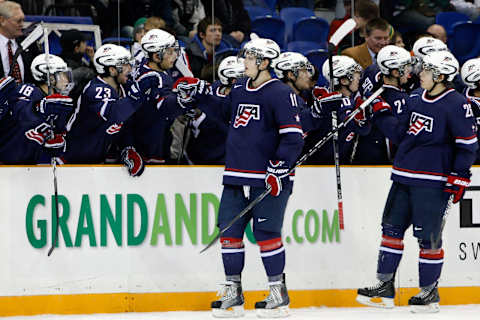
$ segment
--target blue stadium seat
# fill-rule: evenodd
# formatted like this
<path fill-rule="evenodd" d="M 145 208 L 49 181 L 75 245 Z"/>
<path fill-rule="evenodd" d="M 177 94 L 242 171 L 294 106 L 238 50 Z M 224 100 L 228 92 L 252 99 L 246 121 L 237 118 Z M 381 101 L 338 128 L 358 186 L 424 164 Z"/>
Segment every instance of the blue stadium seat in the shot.
<path fill-rule="evenodd" d="M 318 49 L 316 50 L 312 50 L 308 51 L 305 55 L 310 62 L 317 68 L 320 74 L 316 84 L 320 86 L 328 87 L 328 81 L 323 77 L 322 72 L 322 67 L 324 63 L 328 58 L 328 51 L 325 49 Z"/>
<path fill-rule="evenodd" d="M 480 16 L 478 16 L 473 22 L 473 23 L 478 24 L 480 24 Z"/>
<path fill-rule="evenodd" d="M 284 21 L 286 26 L 285 30 L 286 36 L 286 43 L 292 41 L 293 37 L 293 26 L 299 19 L 309 17 L 315 16 L 315 13 L 311 10 L 306 8 L 298 7 L 290 7 L 281 9 L 280 14 L 280 18 Z"/>
<path fill-rule="evenodd" d="M 284 48 L 285 29 L 285 25 L 284 21 L 278 18 L 270 16 L 263 16 L 265 17 L 260 17 L 252 21 L 251 26 L 251 30 L 259 36 L 263 38 L 267 38 L 273 40 L 282 48 Z"/>
<path fill-rule="evenodd" d="M 316 17 L 307 17 L 299 20 L 294 24 L 293 29 L 293 41 L 309 41 L 322 43 L 326 43 L 328 35 L 329 29 L 329 23 L 324 19 Z"/>
<path fill-rule="evenodd" d="M 80 24 L 93 25 L 93 21 L 91 17 L 87 16 L 50 16 L 30 15 L 26 15 L 25 17 L 25 21 L 27 22 L 31 22 L 42 21 L 46 23 L 57 23 L 76 24 Z"/>
<path fill-rule="evenodd" d="M 304 55 L 313 50 L 321 50 L 326 51 L 326 43 L 322 44 L 317 42 L 303 41 L 294 41 L 288 43 L 287 48 L 288 51 L 292 51 L 301 53 Z"/>
<path fill-rule="evenodd" d="M 457 23 L 458 22 L 465 22 L 470 21 L 470 19 L 467 15 L 457 12 L 439 12 L 436 16 L 436 24 L 438 24 L 442 25 L 445 29 L 449 38 L 452 35 L 453 31 L 453 24 Z"/>
<path fill-rule="evenodd" d="M 273 15 L 272 11 L 270 9 L 258 6 L 245 6 L 245 10 L 246 10 L 249 16 L 251 21 L 255 20 L 256 18 L 264 16 Z"/>
<path fill-rule="evenodd" d="M 274 11 L 275 13 L 276 9 L 277 0 L 264 0 L 264 1 L 268 6 L 273 13 Z"/>
<path fill-rule="evenodd" d="M 449 47 L 452 52 L 458 60 L 461 66 L 466 60 L 476 57 L 480 55 L 480 24 L 470 23 L 461 23 L 454 26 L 452 35 L 449 39 Z"/>

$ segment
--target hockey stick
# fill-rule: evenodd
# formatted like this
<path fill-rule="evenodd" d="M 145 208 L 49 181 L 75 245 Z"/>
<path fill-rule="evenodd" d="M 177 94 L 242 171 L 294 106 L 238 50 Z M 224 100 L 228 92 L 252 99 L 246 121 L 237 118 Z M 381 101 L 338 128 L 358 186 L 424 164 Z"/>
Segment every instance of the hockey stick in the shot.
<path fill-rule="evenodd" d="M 318 150 L 329 140 L 333 137 L 333 135 L 341 129 L 347 126 L 359 112 L 363 110 L 376 98 L 383 92 L 384 88 L 382 87 L 376 91 L 367 99 L 362 103 L 359 107 L 349 114 L 347 118 L 337 126 L 337 128 L 331 131 L 324 137 L 315 144 L 309 151 L 302 155 L 288 171 L 280 178 L 283 178 L 287 176 L 295 170 L 299 166 L 302 164 L 309 158 Z M 266 190 L 245 207 L 242 211 L 233 218 L 224 228 L 220 230 L 216 237 L 209 242 L 205 248 L 199 252 L 202 253 L 211 247 L 232 225 L 248 212 L 268 195 L 271 191 L 271 187 L 267 186 Z"/>
<path fill-rule="evenodd" d="M 37 24 L 36 26 L 20 44 L 14 54 L 12 60 L 12 67 L 16 62 L 19 56 L 33 43 L 39 38 L 41 37 L 43 32 L 43 28 L 41 24 Z M 13 67 L 8 74 L 11 76 L 13 71 Z"/>
<path fill-rule="evenodd" d="M 180 164 L 182 158 L 183 158 L 186 146 L 190 137 L 189 136 L 190 129 L 189 129 L 191 125 L 191 119 L 190 117 L 186 117 L 188 118 L 185 125 L 183 132 L 182 139 L 181 149 L 177 159 L 177 164 Z"/>
<path fill-rule="evenodd" d="M 48 252 L 48 256 L 50 256 L 58 242 L 59 232 L 59 219 L 58 196 L 57 180 L 56 171 L 56 161 L 55 156 L 51 156 L 51 162 L 53 171 L 54 181 L 54 188 L 55 210 L 56 221 L 55 228 L 55 236 L 52 241 L 52 245 Z M 48 34 L 48 30 L 46 26 L 42 25 L 44 41 L 45 60 L 46 66 L 47 76 L 48 96 L 52 93 L 51 81 L 50 81 L 49 58 L 49 49 Z M 53 118 L 50 119 L 50 124 L 53 131 Z"/>

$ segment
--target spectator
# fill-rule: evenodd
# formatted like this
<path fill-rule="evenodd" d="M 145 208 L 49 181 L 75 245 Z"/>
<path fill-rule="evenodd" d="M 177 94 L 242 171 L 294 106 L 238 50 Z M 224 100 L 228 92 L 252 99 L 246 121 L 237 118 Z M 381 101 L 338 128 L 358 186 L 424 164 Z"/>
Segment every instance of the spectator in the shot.
<path fill-rule="evenodd" d="M 243 0 L 214 0 L 213 13 L 212 10 L 212 0 L 202 0 L 205 8 L 206 16 L 217 16 L 222 23 L 224 36 L 222 37 L 234 47 L 240 47 L 241 43 L 247 39 L 251 31 L 251 22 L 248 14 L 244 7 Z"/>
<path fill-rule="evenodd" d="M 429 26 L 426 32 L 435 38 L 440 40 L 445 43 L 447 43 L 447 34 L 445 29 L 442 25 L 434 24 L 430 26 Z"/>
<path fill-rule="evenodd" d="M 170 27 L 172 27 L 178 36 L 182 36 L 186 37 L 191 35 L 193 37 L 194 33 L 189 34 L 190 31 L 195 30 L 198 24 L 206 15 L 203 3 L 199 0 L 187 1 L 176 0 L 172 0 L 171 3 L 172 13 L 172 17 L 174 21 L 174 25 Z"/>
<path fill-rule="evenodd" d="M 402 34 L 398 31 L 395 31 L 391 39 L 390 44 L 403 48 L 405 48 L 405 44 L 403 40 Z"/>
<path fill-rule="evenodd" d="M 206 17 L 198 24 L 198 34 L 193 37 L 187 45 L 187 52 L 192 72 L 195 77 L 199 77 L 205 80 L 211 80 L 210 78 L 202 77 L 202 73 L 205 75 L 212 72 L 214 63 L 214 60 L 221 61 L 222 57 L 216 57 L 214 53 L 223 49 L 227 49 L 228 45 L 222 41 L 222 24 L 218 18 Z"/>
<path fill-rule="evenodd" d="M 380 18 L 376 18 L 368 22 L 365 29 L 366 40 L 364 44 L 349 48 L 343 51 L 342 54 L 351 57 L 357 61 L 361 65 L 363 69 L 367 68 L 368 66 L 372 64 L 377 53 L 385 46 L 389 44 L 390 40 L 390 33 L 391 27 L 388 22 Z"/>
<path fill-rule="evenodd" d="M 28 50 L 20 55 L 15 63 L 13 63 L 13 56 L 18 48 L 18 45 L 15 39 L 23 36 L 22 29 L 25 16 L 24 15 L 22 8 L 18 3 L 11 1 L 5 1 L 0 3 L 0 45 L 1 65 L 0 76 L 7 76 L 12 68 L 11 76 L 15 79 L 17 83 L 24 82 L 33 82 L 33 78 L 29 66 L 35 55 L 36 54 Z"/>
<path fill-rule="evenodd" d="M 62 48 L 62 52 L 60 56 L 72 70 L 75 87 L 70 94 L 73 99 L 78 98 L 82 92 L 85 85 L 95 76 L 95 72 L 89 62 L 93 61 L 94 51 L 92 47 L 87 45 L 88 37 L 77 29 L 72 29 L 63 32 L 60 39 L 60 43 Z M 84 55 L 87 55 L 90 61 L 86 60 Z"/>
<path fill-rule="evenodd" d="M 145 23 L 147 19 L 144 17 L 139 19 L 135 22 L 134 27 L 133 38 L 134 42 L 131 49 L 132 55 L 136 62 L 136 64 L 140 64 L 141 60 L 144 56 L 142 52 L 141 45 L 140 46 L 141 39 L 145 33 Z"/>

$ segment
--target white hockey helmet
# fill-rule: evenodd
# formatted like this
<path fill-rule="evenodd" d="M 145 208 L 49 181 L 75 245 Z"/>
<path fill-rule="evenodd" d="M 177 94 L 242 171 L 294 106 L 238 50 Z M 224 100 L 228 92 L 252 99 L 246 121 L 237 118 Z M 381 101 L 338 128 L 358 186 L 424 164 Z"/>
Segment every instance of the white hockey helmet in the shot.
<path fill-rule="evenodd" d="M 445 51 L 438 51 L 436 52 L 432 52 L 428 55 L 423 58 L 422 68 L 425 70 L 431 70 L 433 73 L 433 79 L 436 81 L 439 75 L 445 75 L 447 81 L 452 81 L 459 71 L 459 64 L 457 60 L 451 52 Z"/>
<path fill-rule="evenodd" d="M 393 45 L 387 45 L 380 50 L 377 55 L 377 64 L 382 74 L 386 75 L 390 75 L 390 72 L 395 69 L 398 69 L 401 77 L 405 74 L 405 68 L 411 65 L 412 61 L 410 53 L 406 50 L 400 47 Z"/>
<path fill-rule="evenodd" d="M 476 89 L 478 87 L 478 83 L 480 80 L 480 58 L 474 58 L 465 62 L 461 68 L 461 76 L 463 81 L 468 87 L 472 89 Z"/>
<path fill-rule="evenodd" d="M 436 39 L 432 37 L 422 37 L 415 42 L 413 46 L 413 52 L 415 56 L 416 57 L 421 60 L 422 59 L 427 55 L 431 53 L 431 52 L 440 51 L 448 51 L 448 49 L 447 45 L 440 40 Z"/>
<path fill-rule="evenodd" d="M 60 57 L 52 54 L 48 54 L 48 63 L 47 63 L 47 54 L 40 54 L 34 58 L 30 66 L 33 77 L 35 81 L 48 83 L 47 75 L 50 75 L 50 83 L 60 94 L 68 95 L 74 85 L 72 70 L 68 67 L 65 61 Z"/>
<path fill-rule="evenodd" d="M 298 76 L 298 71 L 305 68 L 312 78 L 315 72 L 313 65 L 309 62 L 307 58 L 301 54 L 296 52 L 285 52 L 280 54 L 280 56 L 274 60 L 273 64 L 275 73 L 279 79 L 283 79 L 288 71 L 292 71 L 295 76 Z"/>
<path fill-rule="evenodd" d="M 131 54 L 127 49 L 121 46 L 113 44 L 106 44 L 98 48 L 94 55 L 94 64 L 96 71 L 100 74 L 104 74 L 108 72 L 108 67 L 112 66 L 116 68 L 120 72 L 123 65 L 130 64 L 132 63 L 132 59 Z"/>
<path fill-rule="evenodd" d="M 228 56 L 222 60 L 218 68 L 218 75 L 220 80 L 223 85 L 230 85 L 233 79 L 244 77 L 245 73 L 244 58 L 238 58 L 235 56 Z"/>
<path fill-rule="evenodd" d="M 278 57 L 279 57 L 281 51 L 280 48 L 276 42 L 270 39 L 260 38 L 256 38 L 258 39 L 253 39 L 246 43 L 242 50 L 239 52 L 239 56 L 244 58 L 248 54 L 254 55 L 257 59 L 256 63 L 259 65 L 263 59 L 270 59 L 270 66 L 272 65 L 272 61 Z"/>
<path fill-rule="evenodd" d="M 353 74 L 356 72 L 362 72 L 362 67 L 353 59 L 347 56 L 342 56 L 336 55 L 332 57 L 333 75 L 333 85 L 335 86 L 339 84 L 341 78 L 346 77 L 351 81 L 353 80 Z M 322 67 L 322 73 L 325 79 L 331 83 L 330 74 L 329 60 L 327 59 L 324 63 Z"/>
<path fill-rule="evenodd" d="M 163 30 L 157 29 L 152 29 L 143 36 L 141 40 L 141 46 L 144 52 L 148 55 L 154 53 L 158 53 L 161 59 L 163 56 L 163 52 L 168 48 L 174 48 L 178 55 L 179 47 L 178 42 L 173 35 Z"/>

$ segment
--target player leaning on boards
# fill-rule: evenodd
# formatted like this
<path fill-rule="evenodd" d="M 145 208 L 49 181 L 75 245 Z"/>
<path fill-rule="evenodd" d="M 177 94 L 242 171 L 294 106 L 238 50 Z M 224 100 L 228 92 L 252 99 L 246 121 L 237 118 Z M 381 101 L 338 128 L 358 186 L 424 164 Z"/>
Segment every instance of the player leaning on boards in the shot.
<path fill-rule="evenodd" d="M 405 111 L 396 117 L 392 114 L 391 107 L 386 103 L 374 105 L 372 120 L 398 148 L 394 161 L 391 179 L 393 180 L 382 218 L 382 240 L 380 248 L 377 269 L 378 285 L 359 289 L 357 299 L 361 303 L 373 306 L 392 307 L 395 293 L 394 278 L 403 253 L 403 237 L 407 228 L 413 224 L 413 233 L 419 244 L 419 279 L 421 292 L 408 300 L 413 312 L 438 312 L 440 299 L 437 287 L 443 263 L 444 253 L 441 239 L 444 220 L 450 197 L 454 203 L 460 201 L 470 181 L 470 168 L 475 159 L 478 146 L 475 121 L 471 107 L 467 100 L 451 87 L 451 82 L 459 70 L 459 63 L 452 54 L 446 51 L 431 53 L 424 58 L 420 75 L 420 83 L 423 90 L 410 95 L 406 102 Z M 370 300 L 374 297 L 380 297 L 383 302 L 379 304 Z"/>
<path fill-rule="evenodd" d="M 468 60 L 464 63 L 461 69 L 461 77 L 463 81 L 467 87 L 464 92 L 464 94 L 471 104 L 473 113 L 476 120 L 477 126 L 480 124 L 480 58 L 476 58 Z M 476 164 L 478 164 L 478 160 L 480 159 L 480 147 L 477 151 L 477 160 Z M 480 134 L 477 129 L 477 137 L 478 139 Z"/>
<path fill-rule="evenodd" d="M 293 93 L 290 88 L 277 79 L 271 79 L 272 60 L 280 55 L 280 47 L 270 39 L 255 39 L 248 42 L 240 53 L 245 59 L 245 74 L 248 79 L 238 82 L 233 87 L 226 101 L 227 119 L 231 120 L 226 147 L 226 168 L 223 175 L 224 186 L 219 210 L 217 226 L 221 229 L 226 225 L 255 198 L 265 191 L 265 184 L 271 188 L 271 193 L 260 203 L 231 226 L 220 238 L 222 257 L 226 279 L 221 298 L 211 303 L 213 315 L 217 317 L 237 317 L 243 315 L 244 300 L 241 283 L 241 274 L 244 266 L 245 254 L 243 239 L 244 231 L 249 220 L 253 219 L 253 231 L 260 249 L 260 253 L 268 278 L 270 292 L 266 299 L 255 304 L 258 317 L 284 316 L 288 315 L 289 298 L 285 282 L 285 250 L 282 243 L 281 232 L 286 205 L 292 190 L 293 183 L 290 176 L 282 177 L 295 162 L 303 147 L 302 131 L 298 115 L 298 109 L 291 98 Z"/>

